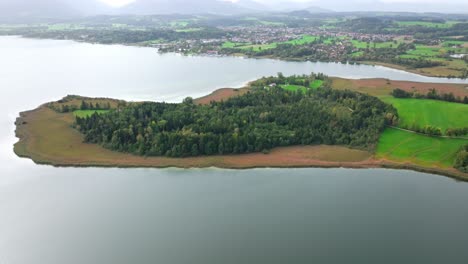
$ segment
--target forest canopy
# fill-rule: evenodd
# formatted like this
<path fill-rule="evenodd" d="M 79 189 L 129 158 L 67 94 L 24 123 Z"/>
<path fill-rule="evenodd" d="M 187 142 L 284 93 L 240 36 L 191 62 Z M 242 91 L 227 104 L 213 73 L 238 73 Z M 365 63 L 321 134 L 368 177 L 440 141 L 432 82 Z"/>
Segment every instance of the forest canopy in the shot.
<path fill-rule="evenodd" d="M 271 77 L 255 82 L 251 90 L 246 94 L 220 102 L 212 102 L 207 105 L 196 105 L 190 97 L 178 104 L 150 102 L 134 103 L 112 110 L 105 114 L 96 113 L 90 116 L 76 119 L 76 128 L 84 134 L 86 142 L 99 144 L 111 150 L 132 153 L 137 155 L 179 157 L 226 154 L 237 154 L 255 152 L 267 152 L 274 147 L 296 145 L 309 145 L 318 144 L 341 145 L 370 150 L 374 149 L 381 133 L 387 124 L 392 124 L 398 121 L 397 111 L 391 106 L 374 97 L 350 91 L 333 90 L 326 86 L 316 89 L 289 91 L 272 84 L 284 82 L 284 76 L 277 77 Z M 306 76 L 295 76 L 303 81 L 310 77 Z M 314 79 L 319 76 L 311 75 Z"/>

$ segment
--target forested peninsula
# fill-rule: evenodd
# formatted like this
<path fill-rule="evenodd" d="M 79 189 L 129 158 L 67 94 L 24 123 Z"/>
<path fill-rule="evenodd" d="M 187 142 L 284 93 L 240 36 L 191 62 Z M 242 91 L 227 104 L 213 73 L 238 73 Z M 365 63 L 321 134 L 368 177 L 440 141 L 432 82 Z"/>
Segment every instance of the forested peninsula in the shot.
<path fill-rule="evenodd" d="M 32 111 L 22 113 L 16 122 L 19 141 L 15 146 L 15 151 L 19 156 L 31 158 L 34 162 L 62 166 L 177 167 L 205 167 L 240 168 L 265 167 L 381 167 L 408 168 L 447 175 L 461 179 L 468 179 L 466 172 L 467 167 L 465 129 L 460 127 L 450 127 L 451 131 L 459 131 L 456 135 L 429 134 L 439 128 L 426 125 L 424 129 L 412 131 L 406 128 L 407 114 L 400 111 L 399 105 L 388 100 L 403 100 L 400 95 L 409 96 L 404 86 L 392 87 L 391 80 L 379 80 L 379 85 L 370 92 L 364 92 L 366 80 L 354 84 L 352 80 L 333 78 L 313 73 L 309 75 L 266 77 L 250 83 L 247 87 L 240 89 L 222 89 L 209 96 L 198 99 L 186 98 L 180 103 L 150 102 L 128 102 L 104 98 L 90 98 L 78 96 L 68 96 L 59 101 L 48 103 Z M 401 141 L 410 143 L 411 139 L 431 145 L 437 142 L 445 145 L 437 151 L 449 151 L 448 156 L 434 162 L 413 155 L 396 157 Z M 443 104 L 443 98 L 458 98 L 464 93 L 461 86 L 447 84 L 445 91 L 438 97 Z M 454 99 L 454 107 L 464 107 L 462 98 L 459 103 Z M 396 140 L 393 148 L 388 148 L 389 140 Z M 420 84 L 412 87 L 417 89 L 425 84 Z M 420 102 L 424 103 L 427 99 L 420 97 Z"/>

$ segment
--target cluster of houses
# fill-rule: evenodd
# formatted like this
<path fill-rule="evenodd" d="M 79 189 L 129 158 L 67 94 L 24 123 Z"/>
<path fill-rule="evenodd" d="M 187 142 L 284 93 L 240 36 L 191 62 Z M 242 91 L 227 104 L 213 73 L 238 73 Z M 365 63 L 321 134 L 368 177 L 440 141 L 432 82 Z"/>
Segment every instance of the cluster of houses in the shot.
<path fill-rule="evenodd" d="M 245 43 L 254 44 L 267 44 L 290 41 L 290 40 L 301 39 L 304 35 L 319 36 L 326 38 L 334 38 L 333 45 L 327 44 L 327 45 L 318 43 L 315 48 L 317 52 L 326 53 L 333 59 L 339 60 L 345 54 L 349 52 L 350 40 L 356 40 L 366 42 L 386 42 L 394 40 L 397 37 L 406 37 L 404 36 L 377 34 L 370 34 L 347 32 L 325 30 L 317 27 L 305 27 L 293 28 L 263 25 L 256 26 L 240 26 L 218 27 L 228 33 L 227 36 L 215 39 L 187 40 L 161 44 L 161 43 L 150 45 L 157 48 L 162 52 L 201 53 L 208 55 L 219 55 L 223 43 L 228 42 L 239 43 L 240 46 Z"/>

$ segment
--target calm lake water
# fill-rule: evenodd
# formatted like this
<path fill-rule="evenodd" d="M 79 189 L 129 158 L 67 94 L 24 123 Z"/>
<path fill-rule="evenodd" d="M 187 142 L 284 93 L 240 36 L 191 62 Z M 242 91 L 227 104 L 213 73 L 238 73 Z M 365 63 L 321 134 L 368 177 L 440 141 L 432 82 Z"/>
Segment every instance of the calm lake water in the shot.
<path fill-rule="evenodd" d="M 161 263 L 165 264 L 276 263 L 466 263 L 468 239 L 468 185 L 444 177 L 408 171 L 374 169 L 362 170 L 340 169 L 261 169 L 240 171 L 215 169 L 135 169 L 55 168 L 35 165 L 29 160 L 17 158 L 11 149 L 15 141 L 13 123 L 19 111 L 35 108 L 39 104 L 71 94 L 113 97 L 131 100 L 155 100 L 178 101 L 187 96 L 198 97 L 221 87 L 236 87 L 256 78 L 277 73 L 294 74 L 321 72 L 334 76 L 355 78 L 372 77 L 419 81 L 444 82 L 449 80 L 430 78 L 380 67 L 346 65 L 330 63 L 301 63 L 233 58 L 187 57 L 172 54 L 160 55 L 153 49 L 118 46 L 104 46 L 63 41 L 22 39 L 14 37 L 0 37 L 0 198 L 0 264 L 50 264 Z"/>

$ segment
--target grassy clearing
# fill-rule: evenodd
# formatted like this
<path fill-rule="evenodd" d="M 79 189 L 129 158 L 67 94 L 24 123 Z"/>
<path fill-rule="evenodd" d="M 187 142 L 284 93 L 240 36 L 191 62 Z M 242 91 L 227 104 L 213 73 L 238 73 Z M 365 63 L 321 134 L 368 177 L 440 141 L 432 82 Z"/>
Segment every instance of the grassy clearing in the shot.
<path fill-rule="evenodd" d="M 174 21 L 170 22 L 170 26 L 173 27 L 187 27 L 189 25 L 189 21 L 181 20 L 176 20 L 178 21 Z"/>
<path fill-rule="evenodd" d="M 282 88 L 289 91 L 296 91 L 300 90 L 305 93 L 307 90 L 308 89 L 304 86 L 296 85 L 292 85 L 286 84 L 288 85 L 282 85 L 281 88 Z"/>
<path fill-rule="evenodd" d="M 435 28 L 449 28 L 458 23 L 457 21 L 448 21 L 445 23 L 440 23 L 421 21 L 399 21 L 395 23 L 399 26 L 405 26 L 403 27 L 413 26 L 419 26 Z"/>
<path fill-rule="evenodd" d="M 317 36 L 305 35 L 298 39 L 292 40 L 285 42 L 282 43 L 284 44 L 301 45 L 302 45 L 306 44 L 311 43 L 317 40 L 318 38 Z"/>
<path fill-rule="evenodd" d="M 456 154 L 461 146 L 468 143 L 468 140 L 436 138 L 412 133 L 391 128 L 387 128 L 384 132 L 379 140 L 376 154 L 377 158 L 386 159 L 399 162 L 407 162 L 423 166 L 430 167 L 449 168 L 453 165 Z"/>
<path fill-rule="evenodd" d="M 402 42 L 400 41 L 396 41 L 396 43 L 391 41 L 387 42 L 367 42 L 356 40 L 351 40 L 351 42 L 355 48 L 364 49 L 368 48 L 366 47 L 373 48 L 395 48 Z"/>
<path fill-rule="evenodd" d="M 108 110 L 78 110 L 73 112 L 74 116 L 82 118 L 91 116 L 92 115 L 95 113 L 100 114 L 104 114 L 110 111 Z"/>
<path fill-rule="evenodd" d="M 282 88 L 289 91 L 295 91 L 300 90 L 305 93 L 308 89 L 316 89 L 322 86 L 323 82 L 322 80 L 315 80 L 314 82 L 310 83 L 310 85 L 311 86 L 307 87 L 300 85 L 289 85 L 291 84 L 282 85 L 281 88 Z"/>
<path fill-rule="evenodd" d="M 322 80 L 316 80 L 310 84 L 310 88 L 315 89 L 316 89 L 322 86 L 323 82 Z"/>
<path fill-rule="evenodd" d="M 255 44 L 243 46 L 237 47 L 243 50 L 247 50 L 252 49 L 254 51 L 258 51 L 272 49 L 277 47 L 277 43 L 272 43 L 268 44 Z"/>
<path fill-rule="evenodd" d="M 468 126 L 468 104 L 452 103 L 441 101 L 422 99 L 406 99 L 396 98 L 388 96 L 380 99 L 392 105 L 397 109 L 400 116 L 400 126 L 410 128 L 413 126 L 422 127 L 429 125 L 441 128 L 443 132 L 448 128 L 460 128 Z"/>
<path fill-rule="evenodd" d="M 357 51 L 359 52 L 355 52 L 350 55 L 353 57 L 358 57 L 364 55 L 364 52 L 362 51 Z"/>
<path fill-rule="evenodd" d="M 283 44 L 302 45 L 316 41 L 319 38 L 315 36 L 305 35 L 300 38 L 301 39 L 296 39 L 284 42 L 277 42 L 266 44 L 261 44 L 243 43 L 239 43 L 227 41 L 222 44 L 222 48 L 236 48 L 242 50 L 248 50 L 250 49 L 254 51 L 258 51 L 272 49 L 277 47 L 278 45 Z M 331 40 L 329 40 L 330 42 L 331 44 Z"/>
<path fill-rule="evenodd" d="M 228 41 L 222 44 L 222 48 L 236 48 L 248 45 L 250 45 L 250 43 L 240 43 Z"/>
<path fill-rule="evenodd" d="M 415 45 L 416 49 L 407 51 L 407 54 L 412 55 L 418 56 L 431 57 L 440 55 L 441 53 L 442 52 L 440 47 L 432 46 L 419 45 Z"/>

